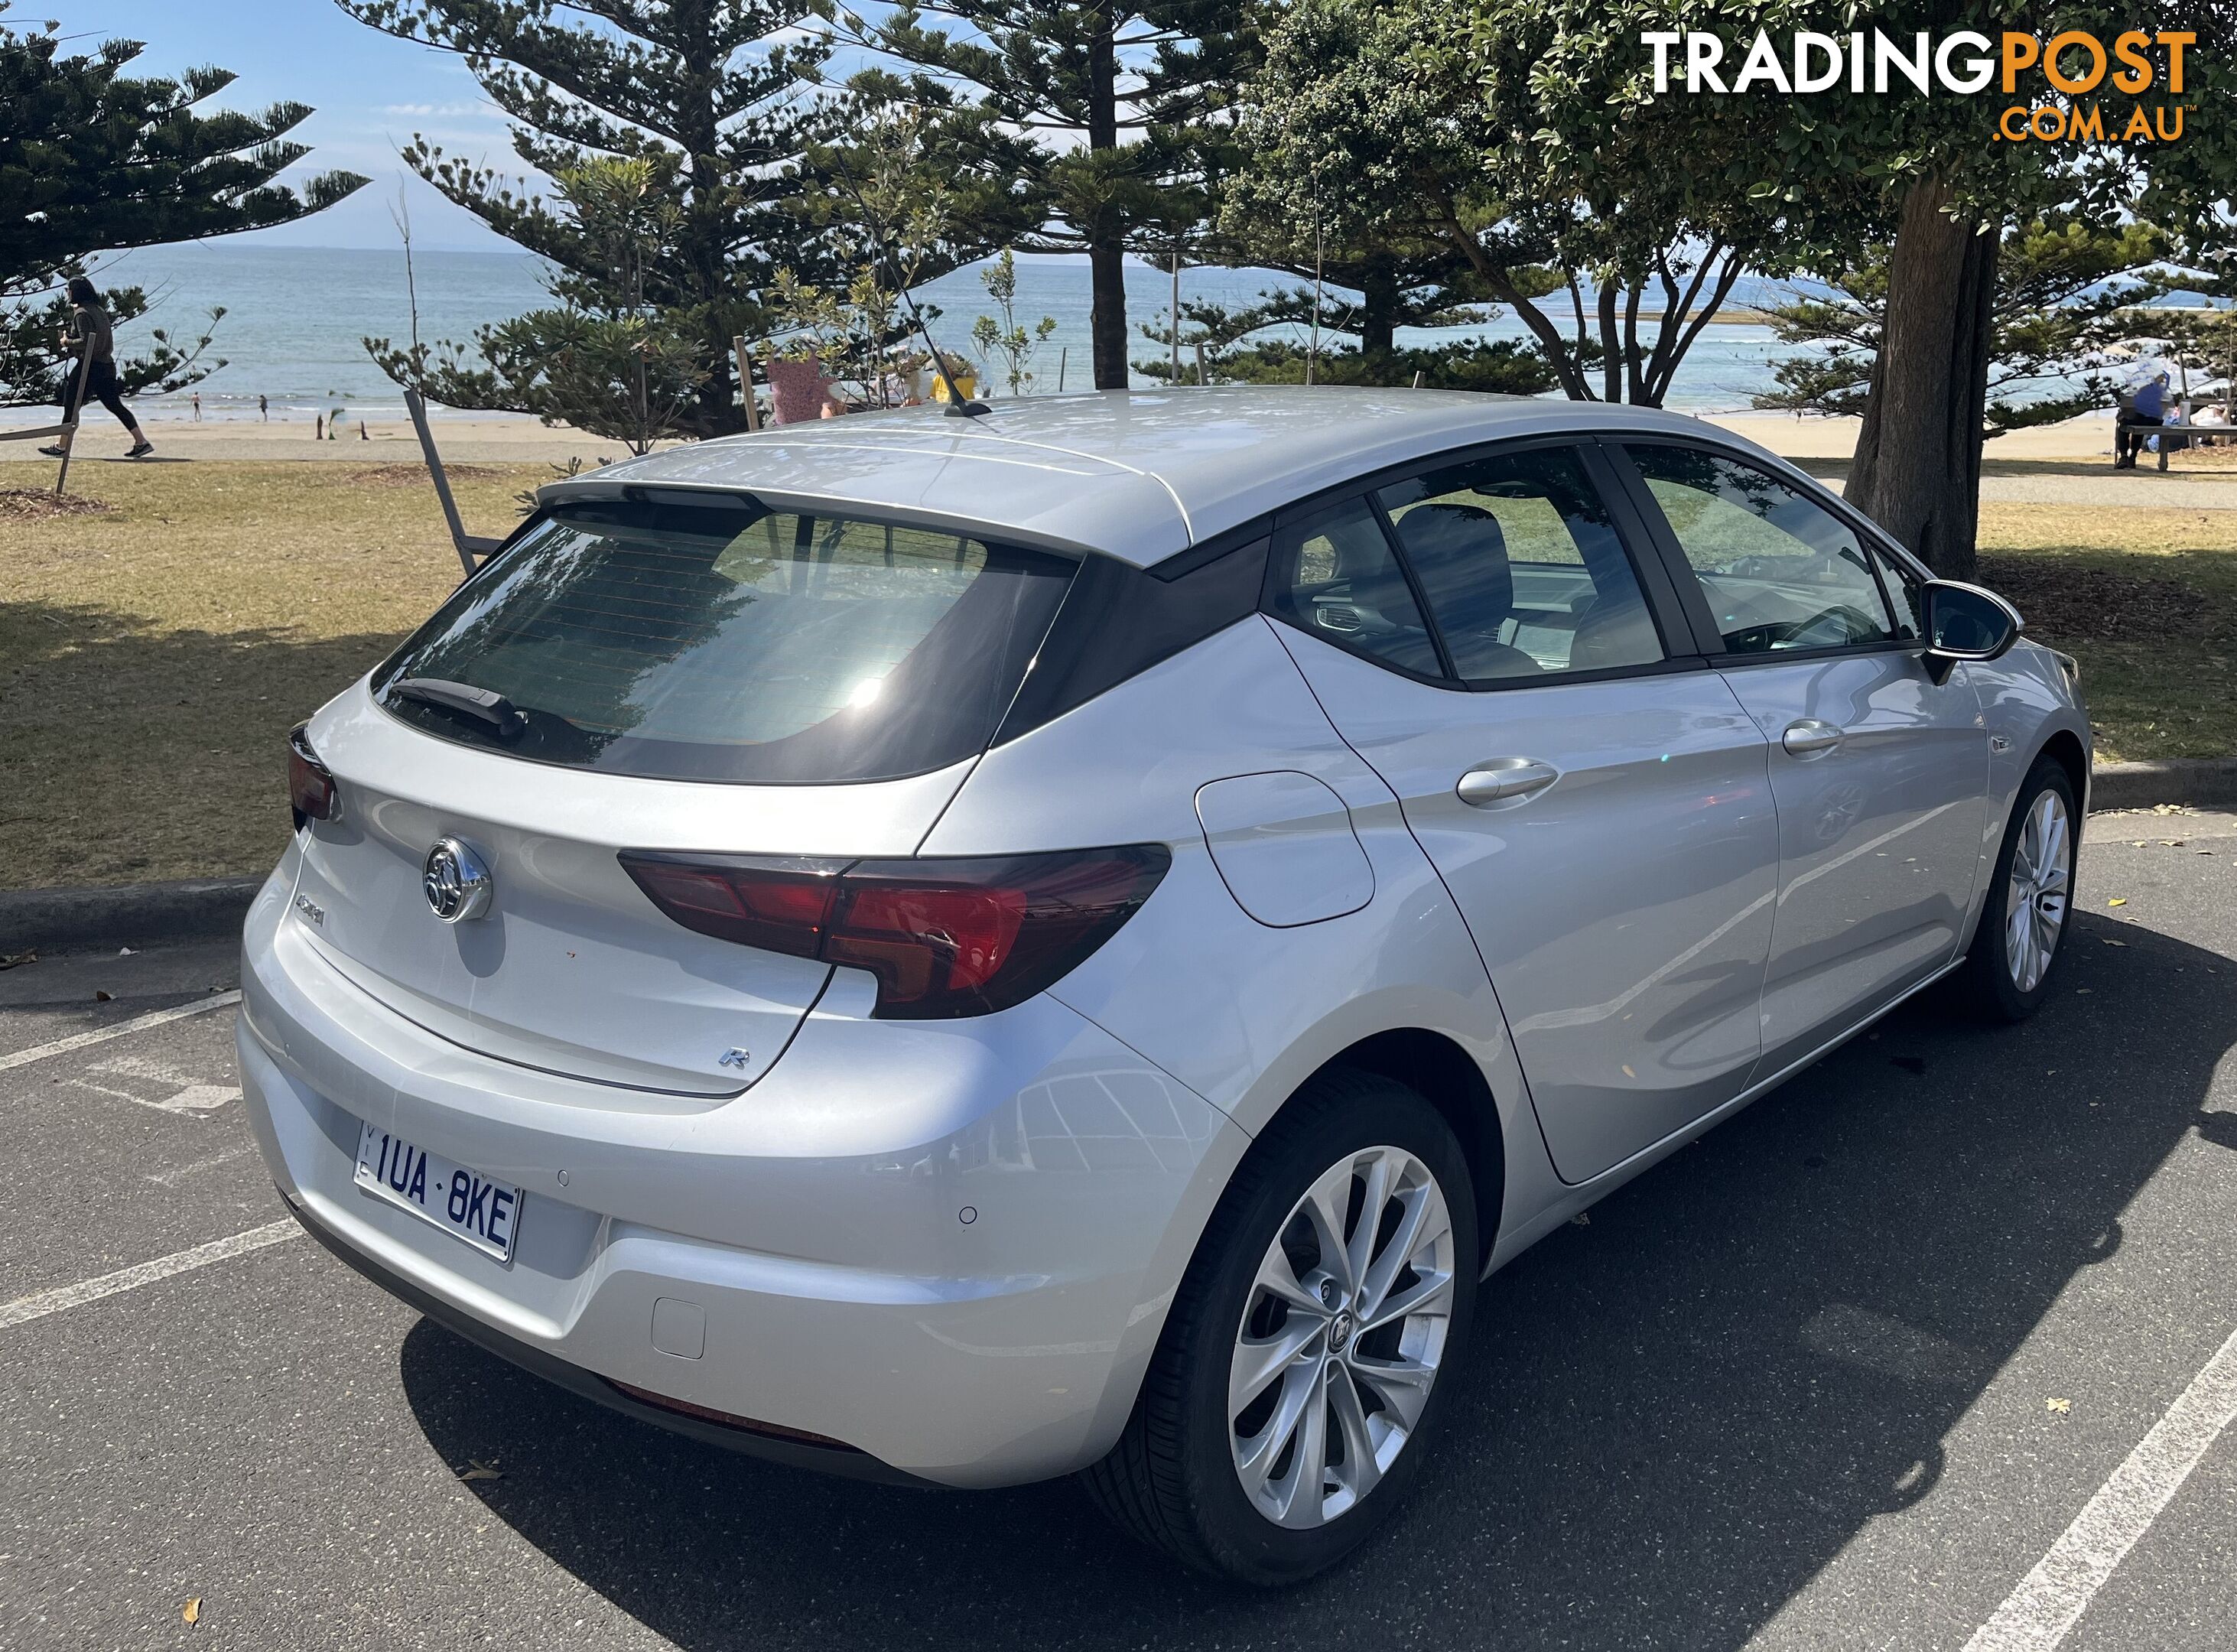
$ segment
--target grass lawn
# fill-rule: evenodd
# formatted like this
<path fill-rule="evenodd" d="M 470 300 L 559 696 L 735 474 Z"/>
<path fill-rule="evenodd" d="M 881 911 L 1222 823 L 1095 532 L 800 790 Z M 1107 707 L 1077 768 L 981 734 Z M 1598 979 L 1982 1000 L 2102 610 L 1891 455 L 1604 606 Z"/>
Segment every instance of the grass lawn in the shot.
<path fill-rule="evenodd" d="M 208 462 L 80 466 L 74 479 L 112 508 L 101 513 L 33 521 L 0 511 L 0 889 L 260 873 L 275 859 L 287 834 L 284 732 L 375 662 L 452 587 L 459 572 L 424 473 L 412 466 Z M 2237 511 L 1990 505 L 1982 521 L 1988 577 L 2017 600 L 2034 634 L 2080 657 L 2104 758 L 2237 755 Z M 478 467 L 458 488 L 472 530 L 499 533 L 518 519 L 513 494 L 549 478 L 545 466 Z"/>
<path fill-rule="evenodd" d="M 29 521 L 0 511 L 0 888 L 96 884 L 262 872 L 275 860 L 287 836 L 285 732 L 378 660 L 456 584 L 460 572 L 423 467 L 300 462 L 76 466 L 71 486 L 111 506 L 106 513 Z M 478 467 L 454 484 L 471 532 L 502 533 L 518 519 L 512 494 L 551 478 L 547 466 Z"/>
<path fill-rule="evenodd" d="M 1979 537 L 1983 581 L 2010 597 L 2027 620 L 2029 636 L 2076 656 L 2095 735 L 2098 761 L 2237 756 L 2237 511 L 2175 507 L 2105 507 L 1990 504 L 1983 506 Z"/>

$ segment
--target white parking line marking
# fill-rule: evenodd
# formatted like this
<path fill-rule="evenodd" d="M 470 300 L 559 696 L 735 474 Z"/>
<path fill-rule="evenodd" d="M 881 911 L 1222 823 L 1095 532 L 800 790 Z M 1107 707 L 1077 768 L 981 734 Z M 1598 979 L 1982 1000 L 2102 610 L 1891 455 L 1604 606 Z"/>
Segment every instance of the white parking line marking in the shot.
<path fill-rule="evenodd" d="M 164 1064 L 128 1053 L 95 1064 L 87 1070 L 91 1074 L 142 1080 L 164 1087 L 168 1094 L 153 1098 L 95 1082 L 89 1077 L 63 1080 L 68 1085 L 158 1111 L 205 1117 L 208 1111 L 242 1098 L 240 1087 L 205 1083 Z"/>
<path fill-rule="evenodd" d="M 4 1071 L 208 1011 L 239 1003 L 242 995 L 238 988 L 188 1004 L 145 1014 L 115 1025 L 83 1033 L 0 1057 L 0 1071 Z"/>
<path fill-rule="evenodd" d="M 2176 1494 L 2196 1465 L 2237 1414 L 2237 1333 L 2232 1334 L 1993 1616 L 1969 1641 L 1964 1652 L 2048 1652 L 2063 1641 L 2115 1568 Z"/>
<path fill-rule="evenodd" d="M 293 1219 L 283 1219 L 112 1273 L 0 1304 L 0 1330 L 62 1312 L 285 1241 L 302 1231 Z"/>

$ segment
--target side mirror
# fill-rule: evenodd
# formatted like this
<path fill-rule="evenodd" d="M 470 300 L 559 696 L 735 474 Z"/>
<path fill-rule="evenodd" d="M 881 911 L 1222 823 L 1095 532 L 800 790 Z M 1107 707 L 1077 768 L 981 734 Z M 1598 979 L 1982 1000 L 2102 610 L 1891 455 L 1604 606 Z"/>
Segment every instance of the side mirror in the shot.
<path fill-rule="evenodd" d="M 1999 657 L 2015 644 L 2024 627 L 2021 615 L 2007 600 L 1982 587 L 1957 581 L 1935 580 L 1924 585 L 1922 602 L 1926 657 L 1930 669 L 1943 676 L 1954 662 L 1963 660 L 1987 661 Z"/>

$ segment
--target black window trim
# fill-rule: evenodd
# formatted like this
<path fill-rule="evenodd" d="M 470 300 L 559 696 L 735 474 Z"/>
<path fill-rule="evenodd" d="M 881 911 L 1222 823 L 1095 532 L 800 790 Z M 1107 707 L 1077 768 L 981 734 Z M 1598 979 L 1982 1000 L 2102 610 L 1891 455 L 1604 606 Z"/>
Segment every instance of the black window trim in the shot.
<path fill-rule="evenodd" d="M 1305 496 L 1272 512 L 1274 546 L 1268 560 L 1266 597 L 1261 609 L 1268 618 L 1408 680 L 1453 692 L 1485 693 L 1562 687 L 1712 669 L 1712 651 L 1701 648 L 1660 545 L 1626 487 L 1627 465 L 1617 466 L 1604 450 L 1602 431 L 1593 429 L 1544 433 L 1471 444 L 1403 460 Z M 1666 654 L 1660 661 L 1525 677 L 1466 680 L 1452 673 L 1451 657 L 1408 558 L 1376 493 L 1381 489 L 1436 468 L 1548 448 L 1575 450 L 1612 520 Z M 1274 611 L 1274 584 L 1283 558 L 1284 537 L 1297 528 L 1338 509 L 1355 499 L 1363 499 L 1381 526 L 1445 668 L 1446 676 L 1431 677 L 1297 625 Z"/>
<path fill-rule="evenodd" d="M 1759 472 L 1820 507 L 1856 534 L 1861 545 L 1877 550 L 1927 580 L 1934 577 L 1874 524 L 1806 473 L 1780 461 L 1776 468 L 1766 465 L 1763 457 L 1737 446 L 1666 432 L 1601 432 L 1594 434 L 1641 515 L 1679 594 L 1678 600 L 1707 663 L 1719 671 L 1897 651 L 1924 655 L 1924 640 L 1897 638 L 1798 650 L 1733 652 L 1723 647 L 1723 637 L 1697 577 L 1646 480 L 1625 449 L 1635 446 L 1668 446 L 1708 453 Z M 1877 570 L 1867 558 L 1866 566 L 1880 595 L 1891 632 L 1896 626 L 1895 609 Z"/>

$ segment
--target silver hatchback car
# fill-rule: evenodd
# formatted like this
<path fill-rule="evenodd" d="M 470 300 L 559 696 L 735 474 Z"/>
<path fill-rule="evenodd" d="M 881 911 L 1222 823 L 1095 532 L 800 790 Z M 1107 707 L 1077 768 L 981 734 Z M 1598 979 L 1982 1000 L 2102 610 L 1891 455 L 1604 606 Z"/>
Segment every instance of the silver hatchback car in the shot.
<path fill-rule="evenodd" d="M 544 488 L 536 514 L 393 655 L 299 730 L 289 757 L 298 832 L 247 921 L 239 1059 L 263 1155 L 300 1221 L 354 1267 L 456 1331 L 599 1403 L 710 1442 L 841 1472 L 978 1488 L 1078 1472 L 1119 1523 L 1201 1569 L 1270 1584 L 1310 1575 L 1369 1534 L 1422 1465 L 1469 1335 L 1475 1282 L 1587 1206 L 1944 975 L 2006 1021 L 2042 1003 L 2058 961 L 2090 747 L 2069 661 L 2027 641 L 2000 598 L 1930 574 L 1806 475 L 1716 428 L 1657 412 L 1421 392 L 1204 390 L 1015 400 L 980 416 L 872 415 L 687 446 Z"/>

